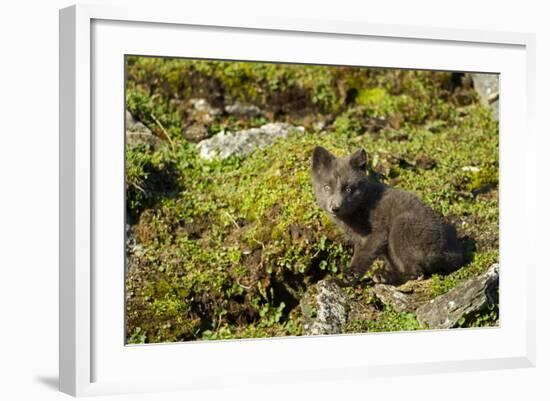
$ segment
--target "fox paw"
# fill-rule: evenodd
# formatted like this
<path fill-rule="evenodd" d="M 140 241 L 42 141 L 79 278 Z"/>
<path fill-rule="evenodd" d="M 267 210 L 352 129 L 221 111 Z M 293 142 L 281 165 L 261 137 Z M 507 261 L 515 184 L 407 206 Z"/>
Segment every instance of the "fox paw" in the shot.
<path fill-rule="evenodd" d="M 359 280 L 360 280 L 361 276 L 356 273 L 352 271 L 345 271 L 343 280 L 340 280 L 342 286 L 350 287 L 356 285 Z"/>
<path fill-rule="evenodd" d="M 391 282 L 392 281 L 390 277 L 388 275 L 381 272 L 375 272 L 377 273 L 373 273 L 372 278 L 373 282 L 377 284 L 386 284 Z"/>

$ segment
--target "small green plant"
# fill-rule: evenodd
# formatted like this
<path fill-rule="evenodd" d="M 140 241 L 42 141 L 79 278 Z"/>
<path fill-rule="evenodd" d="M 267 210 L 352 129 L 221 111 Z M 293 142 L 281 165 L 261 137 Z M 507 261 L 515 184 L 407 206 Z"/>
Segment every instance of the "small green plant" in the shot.
<path fill-rule="evenodd" d="M 386 306 L 376 321 L 370 323 L 369 331 L 399 331 L 418 330 L 420 327 L 415 315 L 413 313 L 397 312 L 390 307 Z"/>
<path fill-rule="evenodd" d="M 131 334 L 128 340 L 129 345 L 130 344 L 141 344 L 146 343 L 147 338 L 146 334 L 142 331 L 140 327 L 136 327 L 134 331 Z"/>
<path fill-rule="evenodd" d="M 358 333 L 365 332 L 379 332 L 402 331 L 419 330 L 421 327 L 413 313 L 403 312 L 397 312 L 390 306 L 385 306 L 378 314 L 377 318 L 373 320 L 367 320 L 361 319 L 349 321 L 346 326 L 345 331 Z"/>

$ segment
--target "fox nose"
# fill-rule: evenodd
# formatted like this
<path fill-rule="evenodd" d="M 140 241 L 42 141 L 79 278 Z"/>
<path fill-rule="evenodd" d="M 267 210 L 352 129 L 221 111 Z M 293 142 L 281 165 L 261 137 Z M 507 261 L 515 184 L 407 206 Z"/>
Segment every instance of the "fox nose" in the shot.
<path fill-rule="evenodd" d="M 341 207 L 341 206 L 342 205 L 338 204 L 331 203 L 330 207 L 330 211 L 335 213 L 339 211 Z"/>

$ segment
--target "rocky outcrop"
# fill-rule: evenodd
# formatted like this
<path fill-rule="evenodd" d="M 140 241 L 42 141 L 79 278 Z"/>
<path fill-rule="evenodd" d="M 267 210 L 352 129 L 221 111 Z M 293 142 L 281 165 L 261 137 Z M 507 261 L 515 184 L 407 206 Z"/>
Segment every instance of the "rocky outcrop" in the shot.
<path fill-rule="evenodd" d="M 183 130 L 183 136 L 191 142 L 196 143 L 208 138 L 210 134 L 206 125 L 199 123 L 194 123 L 188 127 Z"/>
<path fill-rule="evenodd" d="M 499 117 L 499 74 L 475 73 L 476 74 L 471 74 L 475 90 L 478 94 L 483 105 L 491 108 L 493 118 L 498 121 Z"/>
<path fill-rule="evenodd" d="M 342 333 L 344 327 L 346 323 L 349 306 L 349 301 L 345 293 L 335 282 L 327 280 L 322 280 L 310 287 L 300 302 L 303 317 L 302 320 L 304 335 L 337 334 Z"/>
<path fill-rule="evenodd" d="M 221 110 L 210 105 L 206 99 L 192 99 L 189 101 L 195 113 L 202 113 L 211 116 L 216 116 L 222 114 Z"/>
<path fill-rule="evenodd" d="M 132 114 L 127 110 L 126 113 L 125 123 L 126 137 L 126 145 L 129 147 L 133 147 L 144 143 L 153 146 L 159 145 L 162 141 L 159 137 L 155 136 L 150 129 L 141 122 L 134 118 Z"/>
<path fill-rule="evenodd" d="M 239 116 L 254 117 L 261 116 L 263 113 L 257 106 L 244 104 L 240 102 L 236 102 L 225 106 L 225 111 L 227 114 Z"/>
<path fill-rule="evenodd" d="M 126 254 L 125 263 L 125 272 L 128 272 L 132 263 L 131 259 L 135 256 L 140 256 L 143 251 L 142 245 L 138 243 L 138 241 L 134 231 L 132 228 L 133 223 L 130 215 L 127 210 L 126 214 L 126 218 L 125 231 L 126 236 L 125 247 Z"/>
<path fill-rule="evenodd" d="M 190 142 L 196 143 L 209 137 L 210 133 L 208 130 L 208 126 L 213 123 L 216 117 L 222 114 L 222 110 L 212 106 L 206 99 L 190 99 L 187 105 L 187 117 L 184 119 L 185 123 L 182 127 L 182 134 Z"/>
<path fill-rule="evenodd" d="M 499 265 L 495 264 L 489 268 L 487 272 L 479 276 L 458 285 L 450 291 L 430 301 L 416 310 L 417 319 L 422 326 L 432 329 L 445 329 L 456 327 L 461 320 L 466 320 L 475 313 L 483 310 L 495 303 L 494 296 L 495 292 L 498 287 L 499 273 Z"/>
<path fill-rule="evenodd" d="M 404 293 L 398 290 L 395 286 L 384 284 L 377 284 L 373 287 L 373 291 L 377 298 L 384 304 L 388 304 L 392 306 L 394 310 L 399 311 L 397 312 L 413 311 L 417 305 L 413 296 L 413 295 Z"/>
<path fill-rule="evenodd" d="M 296 132 L 303 132 L 304 128 L 295 126 L 285 123 L 269 123 L 258 128 L 254 128 L 235 132 L 227 132 L 223 131 L 208 139 L 203 140 L 197 144 L 202 158 L 210 160 L 215 158 L 224 159 L 233 156 L 245 156 L 251 153 L 256 149 L 272 145 L 277 139 L 286 137 L 289 133 Z"/>

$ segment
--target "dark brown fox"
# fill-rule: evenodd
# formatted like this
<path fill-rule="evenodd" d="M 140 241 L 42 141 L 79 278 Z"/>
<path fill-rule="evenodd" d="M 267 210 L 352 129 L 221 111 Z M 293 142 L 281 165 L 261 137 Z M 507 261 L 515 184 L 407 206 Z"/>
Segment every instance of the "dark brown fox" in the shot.
<path fill-rule="evenodd" d="M 377 282 L 397 284 L 437 272 L 447 273 L 456 269 L 464 262 L 464 252 L 453 227 L 445 224 L 437 214 L 414 195 L 405 191 L 370 182 L 366 175 L 367 159 L 366 152 L 362 149 L 351 155 L 338 158 L 322 147 L 316 147 L 313 152 L 312 181 L 314 192 L 318 203 L 344 231 L 353 243 L 354 251 L 350 267 L 346 270 L 344 284 L 353 285 L 362 277 L 376 259 L 382 258 L 385 266 L 372 277 Z"/>

